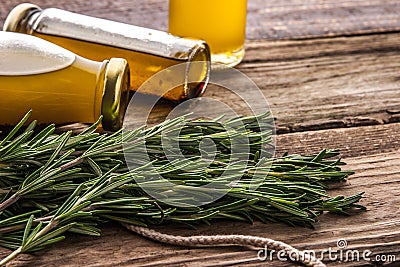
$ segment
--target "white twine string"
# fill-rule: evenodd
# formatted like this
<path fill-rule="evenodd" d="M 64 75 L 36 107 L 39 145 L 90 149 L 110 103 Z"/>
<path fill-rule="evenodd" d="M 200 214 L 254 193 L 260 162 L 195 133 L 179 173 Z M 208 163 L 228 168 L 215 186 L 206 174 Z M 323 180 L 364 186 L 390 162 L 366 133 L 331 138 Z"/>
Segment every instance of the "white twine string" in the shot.
<path fill-rule="evenodd" d="M 177 236 L 163 233 L 147 228 L 124 223 L 121 224 L 129 230 L 147 238 L 164 243 L 169 244 L 183 246 L 189 246 L 193 247 L 200 246 L 228 245 L 251 246 L 263 248 L 266 247 L 269 249 L 286 251 L 286 255 L 299 255 L 299 261 L 305 265 L 311 267 L 326 267 L 326 265 L 318 259 L 311 255 L 305 253 L 285 243 L 268 238 L 246 235 L 210 235 L 205 236 L 201 235 L 197 236 Z"/>

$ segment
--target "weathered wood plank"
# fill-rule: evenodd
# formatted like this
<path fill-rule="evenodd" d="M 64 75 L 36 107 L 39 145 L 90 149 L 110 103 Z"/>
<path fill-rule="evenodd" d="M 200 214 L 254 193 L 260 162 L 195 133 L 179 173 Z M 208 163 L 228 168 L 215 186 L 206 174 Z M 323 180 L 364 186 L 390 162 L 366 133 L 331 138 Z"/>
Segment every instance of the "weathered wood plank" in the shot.
<path fill-rule="evenodd" d="M 248 43 L 245 60 L 238 68 L 256 83 L 268 101 L 276 121 L 278 133 L 293 132 L 322 129 L 350 127 L 391 123 L 400 121 L 400 78 L 399 74 L 400 66 L 400 34 L 375 35 L 292 41 L 256 41 Z M 246 105 L 255 106 L 261 102 L 256 92 L 250 90 L 244 85 L 237 91 L 242 95 L 246 94 L 249 99 L 246 103 L 234 93 L 221 87 L 210 85 L 204 96 L 225 103 L 239 114 L 246 114 L 250 112 Z M 149 118 L 150 123 L 160 122 L 174 106 L 170 103 L 161 103 Z M 218 108 L 209 106 L 200 101 L 194 101 L 186 111 L 209 109 L 209 116 L 219 116 L 222 111 Z M 241 76 L 225 76 L 218 71 L 210 75 L 222 76 L 222 83 L 227 88 L 243 84 Z M 127 126 L 138 118 L 127 118 Z"/>
<path fill-rule="evenodd" d="M 398 151 L 400 147 L 400 122 L 386 125 L 378 125 L 359 127 L 349 128 L 345 130 L 341 129 L 335 129 L 316 131 L 301 132 L 288 134 L 278 135 L 276 146 L 276 155 L 281 155 L 285 152 L 302 154 L 317 153 L 321 148 L 332 149 L 340 149 L 341 154 L 344 158 L 360 156 L 366 156 L 374 154 L 392 152 Z"/>
<path fill-rule="evenodd" d="M 249 43 L 244 64 L 240 65 L 239 69 L 249 76 L 260 88 L 271 104 L 271 108 L 277 120 L 277 125 L 291 131 L 298 131 L 327 128 L 355 126 L 387 123 L 399 121 L 400 101 L 400 56 L 399 52 L 400 34 L 379 35 L 333 38 L 303 41 L 255 42 Z"/>
<path fill-rule="evenodd" d="M 315 131 L 278 135 L 279 152 L 288 149 L 292 152 L 313 152 L 325 147 L 333 147 L 345 150 L 345 160 L 348 164 L 345 168 L 357 171 L 343 187 L 332 189 L 330 193 L 348 195 L 363 191 L 367 192 L 361 202 L 368 207 L 368 211 L 347 217 L 331 214 L 322 215 L 314 230 L 297 227 L 291 227 L 281 224 L 266 224 L 256 223 L 252 225 L 242 223 L 218 222 L 211 226 L 202 226 L 195 230 L 188 230 L 175 225 L 156 228 L 168 233 L 184 235 L 199 234 L 233 234 L 231 233 L 258 235 L 280 240 L 302 249 L 325 250 L 329 248 L 336 249 L 337 240 L 343 238 L 347 240 L 349 249 L 356 249 L 361 252 L 368 249 L 373 251 L 372 258 L 379 254 L 394 255 L 400 260 L 400 187 L 400 144 L 397 140 L 400 133 L 400 124 L 391 124 L 342 129 Z M 69 235 L 67 239 L 47 251 L 38 252 L 33 255 L 24 255 L 11 266 L 178 266 L 218 266 L 237 265 L 259 266 L 263 263 L 257 260 L 257 251 L 239 247 L 193 248 L 185 248 L 160 244 L 137 236 L 116 225 L 108 225 L 103 228 L 103 237 L 97 238 Z M 329 266 L 367 266 L 367 261 L 357 262 L 334 262 Z M 269 266 L 288 266 L 288 263 L 275 261 L 264 263 Z M 0 249 L 0 258 L 6 254 L 6 250 Z M 380 148 L 373 144 L 384 144 Z"/>
<path fill-rule="evenodd" d="M 400 19 L 399 15 L 400 3 L 395 0 L 314 0 L 305 1 L 299 0 L 277 0 L 273 1 L 257 0 L 249 0 L 248 5 L 248 16 L 247 39 L 256 39 L 308 38 L 319 36 L 332 36 L 394 31 L 400 31 Z M 106 0 L 91 1 L 67 0 L 37 0 L 33 2 L 43 7 L 57 7 L 80 13 L 162 30 L 167 30 L 168 24 L 168 0 L 150 0 L 144 1 L 116 0 L 112 1 Z M 6 0 L 0 6 L 0 26 L 11 8 L 20 3 L 20 0 Z"/>

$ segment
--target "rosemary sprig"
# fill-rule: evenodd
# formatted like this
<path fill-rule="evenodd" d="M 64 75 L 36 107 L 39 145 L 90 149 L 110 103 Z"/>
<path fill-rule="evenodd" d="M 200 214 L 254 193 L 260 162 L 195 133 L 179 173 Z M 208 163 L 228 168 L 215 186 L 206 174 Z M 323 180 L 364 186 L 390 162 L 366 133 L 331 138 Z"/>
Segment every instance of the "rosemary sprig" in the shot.
<path fill-rule="evenodd" d="M 350 208 L 365 208 L 357 204 L 363 193 L 347 197 L 342 196 L 330 197 L 327 191 L 327 183 L 344 181 L 352 172 L 340 170 L 340 165 L 344 164 L 338 158 L 338 151 L 324 150 L 315 155 L 286 155 L 276 158 L 267 158 L 262 156 L 269 156 L 267 146 L 272 137 L 271 118 L 268 114 L 225 120 L 189 120 L 183 117 L 171 120 L 149 128 L 142 127 L 131 131 L 120 131 L 110 134 L 95 132 L 98 122 L 80 134 L 74 136 L 69 132 L 55 135 L 53 124 L 34 134 L 35 122 L 31 122 L 22 132 L 22 127 L 29 119 L 29 112 L 0 143 L 0 245 L 15 251 L 1 261 L 0 265 L 7 263 L 21 253 L 36 251 L 63 239 L 66 231 L 90 235 L 101 235 L 96 224 L 113 221 L 145 226 L 170 222 L 178 222 L 191 226 L 216 219 L 227 219 L 251 222 L 258 220 L 265 222 L 282 222 L 292 225 L 312 226 L 320 212 L 328 211 L 346 214 Z M 222 186 L 213 190 L 226 190 L 226 195 L 216 201 L 201 206 L 179 205 L 196 195 L 207 198 L 211 190 L 204 190 L 201 186 L 210 182 L 216 182 Z M 243 137 L 248 139 L 248 148 L 231 163 L 232 145 L 231 136 Z M 174 151 L 175 146 L 162 143 L 166 139 L 179 146 L 178 150 L 185 158 L 171 161 L 164 151 Z M 168 204 L 158 200 L 144 191 L 143 186 L 150 186 L 163 199 L 168 199 Z M 206 138 L 213 141 L 214 152 L 211 158 L 201 142 Z M 171 189 L 152 179 L 158 174 L 175 185 Z M 254 189 L 255 174 L 262 178 Z M 229 176 L 221 176 L 228 170 Z"/>

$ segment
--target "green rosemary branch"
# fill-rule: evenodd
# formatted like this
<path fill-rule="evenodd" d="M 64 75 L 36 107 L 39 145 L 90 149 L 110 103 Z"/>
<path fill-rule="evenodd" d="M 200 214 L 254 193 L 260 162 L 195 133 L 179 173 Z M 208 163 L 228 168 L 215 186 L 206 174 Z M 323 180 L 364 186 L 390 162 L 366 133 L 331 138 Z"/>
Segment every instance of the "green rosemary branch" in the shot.
<path fill-rule="evenodd" d="M 66 231 L 90 235 L 101 235 L 97 225 L 109 221 L 114 221 L 146 226 L 159 223 L 178 222 L 191 226 L 217 219 L 226 219 L 243 221 L 282 222 L 292 225 L 312 226 L 320 212 L 328 211 L 346 214 L 352 208 L 365 208 L 357 204 L 363 193 L 347 197 L 342 196 L 330 197 L 327 191 L 327 183 L 344 181 L 353 172 L 340 170 L 341 160 L 337 159 L 338 151 L 324 150 L 315 155 L 285 155 L 273 159 L 267 147 L 272 137 L 271 118 L 268 114 L 225 120 L 189 120 L 183 117 L 167 121 L 150 128 L 143 127 L 129 131 L 120 131 L 110 134 L 95 132 L 99 121 L 80 134 L 74 136 L 69 132 L 55 135 L 55 126 L 51 125 L 39 132 L 33 132 L 37 122 L 32 122 L 22 131 L 23 126 L 29 119 L 30 112 L 0 142 L 0 245 L 15 251 L 1 261 L 0 265 L 9 262 L 21 253 L 36 251 L 63 239 Z M 180 205 L 193 196 L 211 197 L 210 191 L 200 187 L 211 182 L 217 182 L 218 187 L 213 190 L 225 190 L 226 194 L 216 201 L 200 206 Z M 184 158 L 171 161 L 166 152 L 177 150 L 176 143 Z M 142 186 L 150 186 L 162 199 L 168 199 L 168 204 L 147 194 Z M 233 145 L 241 145 L 246 148 L 235 159 L 231 160 Z M 153 180 L 158 175 L 174 184 L 172 188 Z M 231 136 L 248 139 L 248 144 L 235 143 Z M 254 188 L 255 176 L 263 178 L 256 180 L 258 187 Z M 205 143 L 206 139 L 213 141 L 209 144 Z"/>

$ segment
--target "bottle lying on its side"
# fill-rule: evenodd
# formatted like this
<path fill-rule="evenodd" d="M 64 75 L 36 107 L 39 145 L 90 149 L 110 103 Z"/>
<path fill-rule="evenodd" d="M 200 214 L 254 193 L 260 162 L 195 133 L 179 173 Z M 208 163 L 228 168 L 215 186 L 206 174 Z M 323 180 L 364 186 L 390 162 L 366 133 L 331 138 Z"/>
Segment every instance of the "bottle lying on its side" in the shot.
<path fill-rule="evenodd" d="M 129 100 L 129 82 L 130 78 L 128 62 L 124 59 L 114 58 L 100 62 L 90 60 L 79 56 L 57 45 L 36 37 L 20 33 L 0 32 L 0 125 L 16 125 L 28 110 L 32 110 L 32 118 L 37 120 L 39 124 L 55 123 L 59 124 L 76 122 L 93 123 L 103 114 L 102 127 L 106 130 L 116 130 L 121 128 L 124 116 Z"/>

